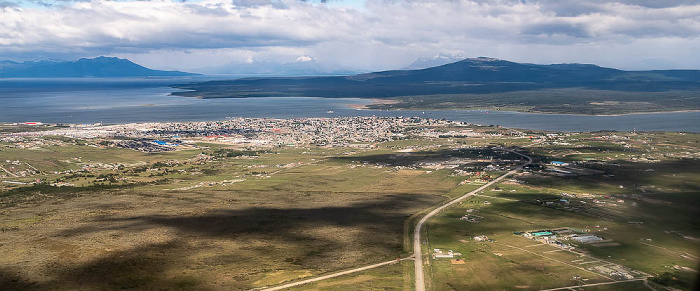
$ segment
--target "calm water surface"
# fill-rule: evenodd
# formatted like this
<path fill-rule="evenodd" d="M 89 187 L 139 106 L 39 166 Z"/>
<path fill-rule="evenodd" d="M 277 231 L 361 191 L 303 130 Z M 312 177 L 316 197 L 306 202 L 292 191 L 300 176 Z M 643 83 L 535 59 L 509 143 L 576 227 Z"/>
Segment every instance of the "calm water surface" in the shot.
<path fill-rule="evenodd" d="M 201 80 L 194 79 L 13 79 L 0 80 L 0 122 L 18 122 L 37 121 L 47 123 L 128 123 L 132 122 L 221 120 L 227 117 L 261 117 L 284 118 L 352 116 L 413 116 L 448 119 L 480 124 L 533 129 L 561 131 L 634 130 L 654 130 L 700 132 L 700 112 L 692 112 L 626 115 L 620 116 L 595 116 L 542 114 L 496 111 L 462 110 L 432 111 L 393 111 L 359 110 L 348 107 L 353 104 L 368 104 L 368 100 L 351 98 L 275 97 L 236 99 L 201 99 L 173 96 L 168 95 L 174 90 L 166 85 Z"/>

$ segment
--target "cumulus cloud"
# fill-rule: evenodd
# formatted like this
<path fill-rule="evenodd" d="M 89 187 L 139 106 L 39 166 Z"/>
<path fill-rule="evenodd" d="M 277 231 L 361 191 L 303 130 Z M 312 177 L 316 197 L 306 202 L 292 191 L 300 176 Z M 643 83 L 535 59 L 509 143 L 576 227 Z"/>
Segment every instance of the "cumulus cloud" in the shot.
<path fill-rule="evenodd" d="M 610 53 L 620 55 L 623 50 L 636 51 L 651 59 L 649 48 L 636 46 L 641 43 L 678 44 L 677 50 L 697 42 L 700 31 L 700 4 L 693 0 L 589 1 L 536 0 L 420 0 L 368 0 L 362 10 L 325 5 L 320 1 L 279 0 L 127 1 L 73 1 L 49 7 L 24 7 L 0 0 L 0 57 L 38 57 L 98 55 L 102 54 L 143 55 L 151 54 L 203 56 L 212 61 L 211 52 L 219 52 L 222 57 L 236 56 L 243 59 L 274 53 L 285 55 L 292 60 L 303 54 L 323 60 L 370 69 L 395 66 L 417 56 L 439 52 L 466 53 L 486 52 L 492 56 L 518 56 L 517 48 L 534 53 L 532 59 L 547 55 L 547 51 L 537 52 L 533 48 L 549 50 L 587 48 L 592 52 L 601 47 L 616 48 L 622 51 Z"/>

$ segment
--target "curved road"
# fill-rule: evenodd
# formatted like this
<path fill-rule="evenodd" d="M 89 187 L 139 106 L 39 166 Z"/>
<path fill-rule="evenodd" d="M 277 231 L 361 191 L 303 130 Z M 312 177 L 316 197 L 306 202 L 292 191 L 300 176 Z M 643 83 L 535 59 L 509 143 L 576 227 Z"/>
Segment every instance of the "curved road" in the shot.
<path fill-rule="evenodd" d="M 423 217 L 417 224 L 414 231 L 414 239 L 413 239 L 415 263 L 415 291 L 424 291 L 425 288 L 421 242 L 421 229 L 424 223 L 433 216 L 448 207 L 456 203 L 474 195 L 478 192 L 483 190 L 488 187 L 515 173 L 523 167 L 531 163 L 532 162 L 532 158 L 526 155 L 513 151 L 509 151 L 511 152 L 527 158 L 528 162 L 488 183 L 476 189 L 441 206 L 435 209 Z"/>

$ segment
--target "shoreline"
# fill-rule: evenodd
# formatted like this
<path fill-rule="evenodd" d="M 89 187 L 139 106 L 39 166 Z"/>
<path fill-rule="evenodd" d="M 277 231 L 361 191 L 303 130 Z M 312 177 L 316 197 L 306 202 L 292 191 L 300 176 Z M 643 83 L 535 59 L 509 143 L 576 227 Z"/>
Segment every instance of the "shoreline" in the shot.
<path fill-rule="evenodd" d="M 435 112 L 458 111 L 471 111 L 515 113 L 528 114 L 553 115 L 591 117 L 614 117 L 638 115 L 672 114 L 681 113 L 698 113 L 700 110 L 683 110 L 667 111 L 639 112 L 615 114 L 598 114 L 594 115 L 590 114 L 556 113 L 547 112 L 506 110 L 484 109 L 383 109 L 379 109 L 367 108 L 367 105 L 378 104 L 393 104 L 396 102 L 383 102 L 386 100 L 379 100 L 383 103 L 357 104 L 348 104 L 347 107 L 358 110 L 372 110 L 388 112 L 416 111 Z M 49 126 L 92 126 L 97 123 L 103 123 L 99 121 L 93 122 L 83 122 L 69 123 L 50 121 L 32 120 L 10 121 L 0 121 L 0 126 Z M 223 120 L 244 116 L 227 116 L 223 118 L 183 119 L 148 120 L 138 121 L 105 122 L 104 125 L 114 125 L 138 123 L 140 124 L 147 123 L 189 122 L 210 122 Z M 275 119 L 288 119 L 297 117 L 249 117 L 252 118 Z M 328 118 L 328 116 L 308 116 L 303 118 Z M 143 104 L 138 107 L 145 107 L 154 106 L 153 104 Z M 431 118 L 427 116 L 418 116 L 416 117 Z"/>
<path fill-rule="evenodd" d="M 649 114 L 653 114 L 674 113 L 685 113 L 696 112 L 700 112 L 700 108 L 695 110 L 683 110 L 663 111 L 643 112 L 623 113 L 619 114 L 603 115 L 591 115 L 594 116 L 619 116 L 630 115 Z"/>
<path fill-rule="evenodd" d="M 320 118 L 362 116 L 410 116 L 422 118 L 438 118 L 482 124 L 492 124 L 515 128 L 525 129 L 574 132 L 607 130 L 616 131 L 624 131 L 636 129 L 640 131 L 657 131 L 700 132 L 697 126 L 700 110 L 684 110 L 626 113 L 605 115 L 535 112 L 526 108 L 486 108 L 425 110 L 422 114 L 420 109 L 373 109 L 371 104 L 394 104 L 401 101 L 392 99 L 300 97 L 304 99 L 314 99 L 291 102 L 290 104 L 310 104 L 313 110 L 295 111 L 291 113 L 279 110 L 280 106 L 270 107 L 272 111 L 266 111 L 266 104 L 275 102 L 264 102 L 251 108 L 262 111 L 251 114 L 236 109 L 214 111 L 215 114 L 206 114 L 208 105 L 200 106 L 198 114 L 190 114 L 177 108 L 172 114 L 158 114 L 138 117 L 130 116 L 123 117 L 114 115 L 96 116 L 90 112 L 76 118 L 46 117 L 46 120 L 37 116 L 17 120 L 13 118 L 1 121 L 5 126 L 10 125 L 33 124 L 44 123 L 48 125 L 68 126 L 73 125 L 91 126 L 96 123 L 111 124 L 178 122 L 204 122 L 219 121 L 231 117 L 267 118 L 278 119 L 301 118 Z M 316 99 L 337 100 L 338 102 L 319 103 Z M 138 108 L 154 107 L 139 103 Z M 264 99 L 267 97 L 257 97 L 254 99 Z M 337 112 L 329 112 L 334 108 Z M 567 120 L 577 120 L 572 123 Z M 78 110 L 79 113 L 86 110 Z M 277 97 L 283 99 L 288 97 Z"/>
<path fill-rule="evenodd" d="M 661 111 L 637 112 L 610 114 L 593 114 L 571 113 L 546 112 L 542 111 L 528 111 L 506 108 L 502 109 L 496 108 L 447 108 L 443 109 L 427 108 L 405 108 L 385 109 L 369 108 L 369 106 L 376 105 L 385 105 L 401 103 L 401 100 L 393 99 L 368 98 L 356 97 L 346 97 L 348 98 L 368 100 L 372 102 L 365 104 L 350 104 L 346 107 L 357 110 L 399 111 L 409 110 L 416 111 L 485 111 L 508 112 L 527 113 L 536 114 L 559 115 L 586 116 L 611 117 L 630 115 L 655 114 L 674 113 L 681 113 L 700 112 L 700 109 L 679 110 Z M 199 99 L 233 99 L 262 98 L 275 97 L 277 96 L 257 97 L 217 97 L 189 96 L 179 95 L 174 92 L 169 95 L 174 96 Z M 329 98 L 327 97 L 311 97 L 314 98 Z M 346 99 L 344 97 L 338 99 Z"/>
<path fill-rule="evenodd" d="M 401 102 L 399 100 L 391 99 L 386 99 L 370 98 L 370 103 L 366 104 L 351 104 L 347 106 L 351 108 L 358 110 L 379 110 L 377 109 L 373 109 L 366 106 L 375 105 L 379 105 L 396 104 Z"/>
<path fill-rule="evenodd" d="M 512 112 L 534 114 L 561 115 L 588 116 L 609 117 L 631 115 L 656 114 L 675 113 L 681 113 L 700 112 L 700 109 L 677 110 L 663 111 L 635 112 L 611 114 L 587 114 L 565 113 L 534 111 L 526 111 L 504 108 L 506 109 L 492 108 L 449 108 L 445 109 L 425 108 L 408 108 L 386 109 L 369 108 L 368 106 L 376 105 L 397 104 L 401 102 L 400 100 L 392 99 L 381 99 L 371 98 L 372 103 L 364 104 L 352 104 L 348 106 L 351 108 L 361 110 L 399 111 L 411 110 L 412 111 L 484 111 L 507 112 Z"/>

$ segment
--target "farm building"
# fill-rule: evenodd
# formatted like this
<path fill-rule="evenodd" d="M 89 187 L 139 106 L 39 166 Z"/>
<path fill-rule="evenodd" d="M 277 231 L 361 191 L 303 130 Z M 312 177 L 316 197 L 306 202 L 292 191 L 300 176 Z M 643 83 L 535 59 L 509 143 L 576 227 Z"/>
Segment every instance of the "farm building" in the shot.
<path fill-rule="evenodd" d="M 568 166 L 569 164 L 569 163 L 557 161 L 553 161 L 549 163 L 552 165 L 557 166 Z"/>
<path fill-rule="evenodd" d="M 582 243 L 592 243 L 599 242 L 604 240 L 603 238 L 595 235 L 584 235 L 580 236 L 576 235 L 577 236 L 572 236 L 571 239 L 575 240 Z"/>

